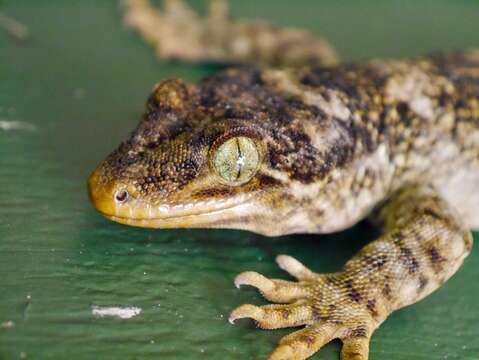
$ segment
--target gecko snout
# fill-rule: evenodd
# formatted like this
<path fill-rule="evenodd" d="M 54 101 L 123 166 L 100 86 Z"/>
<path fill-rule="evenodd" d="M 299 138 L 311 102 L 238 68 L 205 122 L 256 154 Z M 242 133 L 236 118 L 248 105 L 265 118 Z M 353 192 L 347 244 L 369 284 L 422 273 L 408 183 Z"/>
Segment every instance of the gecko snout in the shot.
<path fill-rule="evenodd" d="M 123 204 L 127 202 L 129 198 L 129 192 L 125 189 L 118 189 L 112 181 L 102 181 L 101 176 L 101 165 L 90 176 L 87 182 L 89 197 L 96 210 L 106 215 L 115 215 L 117 204 Z"/>

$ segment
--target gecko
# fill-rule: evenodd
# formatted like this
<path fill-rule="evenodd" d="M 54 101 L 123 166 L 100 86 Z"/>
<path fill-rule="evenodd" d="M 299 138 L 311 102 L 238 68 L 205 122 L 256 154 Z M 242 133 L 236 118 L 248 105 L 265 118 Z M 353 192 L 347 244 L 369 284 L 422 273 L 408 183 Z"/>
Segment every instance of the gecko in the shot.
<path fill-rule="evenodd" d="M 338 62 L 335 50 L 328 42 L 300 29 L 273 26 L 267 22 L 229 19 L 226 0 L 210 0 L 208 14 L 200 16 L 181 0 L 166 0 L 163 8 L 155 8 L 146 0 L 123 1 L 125 23 L 155 47 L 159 59 L 224 63 L 232 65 L 194 84 L 177 79 L 162 80 L 153 87 L 140 121 L 129 138 L 121 143 L 94 171 L 88 180 L 89 196 L 95 208 L 105 217 L 126 225 L 154 228 L 230 228 L 247 230 L 268 236 L 302 233 L 324 234 L 344 230 L 366 219 L 379 228 L 380 236 L 365 246 L 336 273 L 315 273 L 290 255 L 278 255 L 277 265 L 294 277 L 294 281 L 272 279 L 253 271 L 241 272 L 234 280 L 235 286 L 255 286 L 271 304 L 260 306 L 244 304 L 231 311 L 230 322 L 250 317 L 263 329 L 302 327 L 281 339 L 268 359 L 307 359 L 334 338 L 342 341 L 341 360 L 368 360 L 370 337 L 392 312 L 417 302 L 441 287 L 460 267 L 473 246 L 472 229 L 479 229 L 479 50 L 474 49 L 395 60 L 373 60 L 359 64 Z"/>

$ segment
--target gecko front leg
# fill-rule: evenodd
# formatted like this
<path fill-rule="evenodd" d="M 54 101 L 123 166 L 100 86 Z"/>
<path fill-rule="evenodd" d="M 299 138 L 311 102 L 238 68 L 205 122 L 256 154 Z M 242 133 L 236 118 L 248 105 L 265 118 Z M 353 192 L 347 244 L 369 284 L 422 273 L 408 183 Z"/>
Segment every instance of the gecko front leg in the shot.
<path fill-rule="evenodd" d="M 455 273 L 472 249 L 472 234 L 463 225 L 453 209 L 438 196 L 433 189 L 426 187 L 408 187 L 394 194 L 375 216 L 375 220 L 383 227 L 384 233 L 379 239 L 366 246 L 346 263 L 341 272 L 328 274 L 316 274 L 291 257 L 280 255 L 277 259 L 279 266 L 295 277 L 299 282 L 270 279 L 252 271 L 239 274 L 234 283 L 238 286 L 245 284 L 257 287 L 267 300 L 281 304 L 261 306 L 243 305 L 235 309 L 230 316 L 231 323 L 240 318 L 253 318 L 261 328 L 270 329 L 305 325 L 304 329 L 295 332 L 283 338 L 270 356 L 269 360 L 304 359 L 311 356 L 332 339 L 339 338 L 343 343 L 341 358 L 345 360 L 363 360 L 368 358 L 370 339 L 373 333 L 392 312 L 420 300 L 438 288 Z"/>
<path fill-rule="evenodd" d="M 157 55 L 160 59 L 174 59 L 186 61 L 210 61 L 224 63 L 279 66 L 328 65 L 337 63 L 336 51 L 324 40 L 314 36 L 308 32 L 300 29 L 276 27 L 266 22 L 246 20 L 233 21 L 228 18 L 228 8 L 226 0 L 209 0 L 209 14 L 203 17 L 194 12 L 183 0 L 165 0 L 163 9 L 155 9 L 148 0 L 123 0 L 125 25 L 137 30 L 145 39 L 155 47 Z"/>

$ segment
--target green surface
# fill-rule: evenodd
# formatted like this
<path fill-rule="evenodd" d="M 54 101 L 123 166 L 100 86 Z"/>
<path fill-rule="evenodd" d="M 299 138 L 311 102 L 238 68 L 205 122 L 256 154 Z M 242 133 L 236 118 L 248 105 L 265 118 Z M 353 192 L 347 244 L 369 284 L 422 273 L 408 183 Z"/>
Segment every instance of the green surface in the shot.
<path fill-rule="evenodd" d="M 253 289 L 236 290 L 232 283 L 235 275 L 242 270 L 256 270 L 275 277 L 284 276 L 272 261 L 277 253 L 294 255 L 317 271 L 335 270 L 355 251 L 373 236 L 371 229 L 363 226 L 341 235 L 327 236 L 293 236 L 271 239 L 244 232 L 188 230 L 182 231 L 157 231 L 131 228 L 112 223 L 99 216 L 89 205 L 85 189 L 85 180 L 90 171 L 135 125 L 149 90 L 156 81 L 168 77 L 182 77 L 193 81 L 213 71 L 211 67 L 156 62 L 150 47 L 122 27 L 116 1 L 11 0 L 0 2 L 0 10 L 27 25 L 32 33 L 31 39 L 23 44 L 0 33 L 0 121 L 20 121 L 30 125 L 23 129 L 0 131 L 0 359 L 263 359 L 286 330 L 268 332 L 254 329 L 245 321 L 235 327 L 226 321 L 230 309 L 244 302 L 265 303 Z M 344 59 L 351 60 L 379 56 L 403 56 L 432 50 L 479 46 L 479 1 L 364 1 L 249 0 L 233 2 L 234 15 L 266 18 L 281 24 L 294 24 L 322 33 L 336 45 Z M 463 267 L 442 289 L 420 303 L 394 314 L 373 336 L 370 359 L 479 359 L 479 313 L 477 302 L 479 291 L 479 256 L 477 245 Z M 93 318 L 91 305 L 141 307 L 141 314 L 131 319 Z M 334 341 L 315 358 L 338 359 L 339 343 Z"/>

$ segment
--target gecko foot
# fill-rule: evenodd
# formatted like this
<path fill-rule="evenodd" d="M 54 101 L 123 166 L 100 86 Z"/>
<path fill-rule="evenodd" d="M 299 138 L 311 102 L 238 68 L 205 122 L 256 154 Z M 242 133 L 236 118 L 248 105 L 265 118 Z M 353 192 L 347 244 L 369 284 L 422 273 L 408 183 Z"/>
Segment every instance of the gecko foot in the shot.
<path fill-rule="evenodd" d="M 227 4 L 225 0 L 209 0 L 209 11 L 207 16 L 200 16 L 183 0 L 164 0 L 162 9 L 153 7 L 149 0 L 123 0 L 124 20 L 126 25 L 139 31 L 148 42 L 155 46 L 157 55 L 161 59 L 175 59 L 186 61 L 199 61 L 207 59 L 214 59 L 222 55 L 218 37 L 216 30 L 221 31 L 225 24 L 227 16 Z"/>
<path fill-rule="evenodd" d="M 252 318 L 261 328 L 270 329 L 303 326 L 306 327 L 281 339 L 278 346 L 269 356 L 268 360 L 280 360 L 305 359 L 311 356 L 327 343 L 336 338 L 342 340 L 343 344 L 341 355 L 341 360 L 364 360 L 368 358 L 370 336 L 380 323 L 381 313 L 386 312 L 376 304 L 363 298 L 359 291 L 352 286 L 351 275 L 346 272 L 327 274 L 318 274 L 313 272 L 292 257 L 281 255 L 276 260 L 279 266 L 297 279 L 297 282 L 274 279 L 269 279 L 256 272 L 244 272 L 238 275 L 235 280 L 235 286 L 248 285 L 258 288 L 264 297 L 271 302 L 280 303 L 261 306 L 257 306 L 248 304 L 242 305 L 232 311 L 229 319 L 231 323 L 240 318 Z"/>
<path fill-rule="evenodd" d="M 201 61 L 240 64 L 260 64 L 272 66 L 331 65 L 337 63 L 337 56 L 335 51 L 327 41 L 316 37 L 308 32 L 292 28 L 283 28 L 274 26 L 266 22 L 245 19 L 233 21 L 228 17 L 228 0 L 208 0 L 208 13 L 203 16 L 194 11 L 184 0 L 163 0 L 163 7 L 157 8 L 152 5 L 150 0 L 123 0 L 124 21 L 127 26 L 138 31 L 144 39 L 155 47 L 158 58 L 188 61 Z"/>

